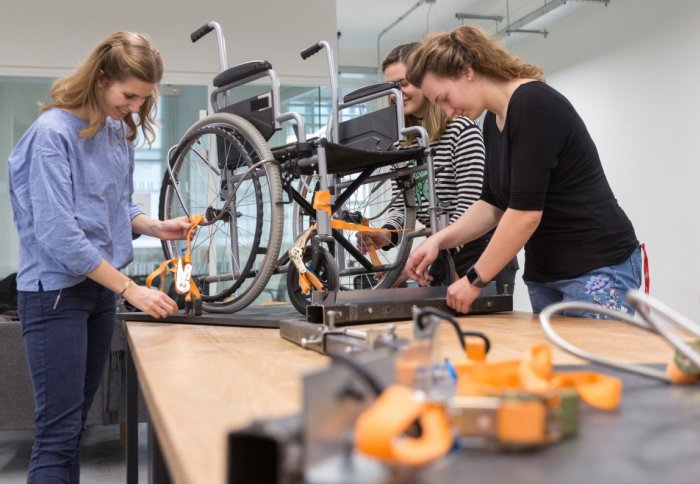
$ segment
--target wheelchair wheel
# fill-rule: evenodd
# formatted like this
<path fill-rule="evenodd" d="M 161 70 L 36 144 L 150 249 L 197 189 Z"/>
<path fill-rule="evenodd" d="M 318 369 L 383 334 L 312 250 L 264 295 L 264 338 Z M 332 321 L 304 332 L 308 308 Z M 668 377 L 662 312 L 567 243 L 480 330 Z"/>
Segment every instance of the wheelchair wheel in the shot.
<path fill-rule="evenodd" d="M 414 230 L 416 221 L 415 195 L 412 184 L 408 183 L 408 188 L 398 189 L 402 181 L 392 178 L 392 167 L 384 167 L 373 171 L 364 183 L 360 184 L 350 195 L 341 208 L 337 209 L 332 218 L 354 223 L 361 223 L 363 217 L 367 219 L 370 227 L 382 227 L 399 212 L 403 215 L 399 224 L 400 228 L 395 237 L 398 241 L 391 243 L 383 249 L 376 250 L 380 265 L 395 265 L 393 269 L 385 271 L 378 271 L 374 269 L 377 265 L 373 263 L 368 255 L 359 254 L 357 250 L 357 231 L 349 230 L 335 231 L 335 241 L 329 249 L 336 260 L 342 289 L 365 289 L 388 288 L 393 284 L 401 273 L 410 252 L 412 239 L 402 237 L 403 233 Z M 294 204 L 292 221 L 295 237 L 307 229 L 314 221 L 313 217 L 303 211 L 298 204 Z M 317 176 L 305 176 L 299 180 L 297 191 L 311 203 L 317 186 Z M 358 175 L 354 174 L 335 181 L 336 193 L 342 193 Z"/>
<path fill-rule="evenodd" d="M 380 265 L 394 265 L 393 269 L 382 271 L 376 270 L 377 265 L 373 262 L 368 254 L 362 255 L 357 253 L 359 231 L 351 230 L 340 230 L 341 237 L 336 236 L 336 240 L 350 242 L 353 247 L 347 248 L 337 243 L 336 258 L 342 286 L 351 289 L 366 289 L 389 288 L 402 272 L 411 249 L 412 239 L 402 236 L 415 228 L 416 219 L 415 194 L 412 187 L 399 189 L 399 180 L 391 178 L 392 169 L 388 166 L 374 171 L 365 183 L 361 184 L 348 198 L 341 208 L 337 210 L 334 218 L 353 223 L 361 223 L 363 219 L 367 220 L 370 227 L 381 228 L 400 213 L 399 232 L 392 233 L 392 241 L 383 248 L 375 250 Z M 350 181 L 342 179 L 339 185 L 344 186 Z"/>
<path fill-rule="evenodd" d="M 438 255 L 438 258 L 429 266 L 428 271 L 433 278 L 430 284 L 432 286 L 448 286 L 456 281 L 456 271 L 453 256 L 449 250 L 441 250 Z"/>
<path fill-rule="evenodd" d="M 339 282 L 335 260 L 328 250 L 320 248 L 318 254 L 317 261 L 312 261 L 312 248 L 307 246 L 304 251 L 303 260 L 308 270 L 312 271 L 324 286 L 324 290 L 336 291 L 339 287 Z M 297 310 L 304 315 L 306 314 L 306 308 L 309 304 L 311 299 L 311 293 L 305 295 L 301 290 L 299 282 L 299 274 L 295 265 L 291 261 L 287 273 L 287 288 L 290 301 Z"/>
<path fill-rule="evenodd" d="M 200 212 L 206 219 L 197 231 L 191 245 L 192 275 L 201 291 L 204 311 L 230 313 L 244 308 L 256 299 L 265 287 L 274 271 L 281 244 L 283 228 L 282 193 L 278 164 L 272 162 L 253 167 L 259 161 L 272 159 L 271 153 L 262 136 L 249 122 L 235 115 L 219 113 L 203 119 L 193 125 L 174 149 L 169 161 L 174 181 L 166 171 L 161 189 L 159 215 L 162 220 Z M 166 258 L 174 258 L 185 250 L 185 241 L 162 241 Z"/>

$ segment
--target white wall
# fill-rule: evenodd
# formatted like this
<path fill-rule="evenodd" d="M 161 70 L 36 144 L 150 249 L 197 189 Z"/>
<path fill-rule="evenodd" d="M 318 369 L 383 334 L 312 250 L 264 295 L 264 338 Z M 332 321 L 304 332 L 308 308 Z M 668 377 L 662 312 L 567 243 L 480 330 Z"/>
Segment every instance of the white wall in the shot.
<path fill-rule="evenodd" d="M 548 82 L 570 99 L 586 123 L 599 150 L 606 173 L 618 200 L 634 224 L 639 240 L 646 243 L 650 258 L 651 294 L 696 322 L 700 322 L 700 288 L 697 281 L 700 268 L 698 253 L 700 246 L 700 175 L 698 141 L 700 135 L 700 3 L 695 0 L 612 0 L 607 7 L 591 4 L 548 28 L 550 35 L 545 39 L 537 35 L 511 46 L 511 50 L 544 68 Z"/>
<path fill-rule="evenodd" d="M 229 65 L 249 60 L 263 58 L 271 62 L 283 83 L 326 84 L 327 75 L 324 55 L 317 55 L 304 62 L 299 55 L 300 50 L 319 40 L 326 40 L 336 46 L 336 7 L 334 1 L 326 0 L 167 0 L 121 0 L 117 2 L 94 0 L 3 0 L 0 12 L 0 75 L 28 75 L 49 76 L 62 75 L 80 63 L 94 45 L 113 31 L 128 30 L 149 34 L 164 58 L 166 69 L 164 82 L 209 84 L 213 74 L 219 72 L 216 43 L 213 33 L 193 45 L 188 34 L 212 19 L 221 24 L 226 37 Z"/>

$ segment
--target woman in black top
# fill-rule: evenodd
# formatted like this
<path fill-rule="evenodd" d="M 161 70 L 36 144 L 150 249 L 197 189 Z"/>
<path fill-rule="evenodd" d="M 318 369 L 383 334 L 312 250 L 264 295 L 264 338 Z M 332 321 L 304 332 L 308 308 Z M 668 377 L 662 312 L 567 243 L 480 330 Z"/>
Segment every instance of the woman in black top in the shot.
<path fill-rule="evenodd" d="M 426 129 L 433 151 L 433 162 L 436 174 L 435 187 L 438 204 L 449 218 L 450 223 L 456 221 L 481 195 L 484 176 L 484 145 L 482 131 L 475 122 L 463 116 L 448 117 L 439 107 L 430 103 L 419 89 L 406 81 L 406 58 L 421 45 L 417 42 L 397 46 L 388 53 L 382 64 L 385 80 L 399 83 L 402 94 L 406 126 L 421 126 Z M 453 256 L 456 274 L 463 276 L 468 268 L 475 263 L 487 245 L 492 233 L 488 233 L 454 249 Z M 359 249 L 365 253 L 370 244 L 378 248 L 389 249 L 396 247 L 399 239 L 399 232 L 388 234 L 377 232 L 358 233 Z M 518 267 L 516 257 L 494 277 L 499 294 L 507 293 L 513 294 L 515 277 Z M 430 217 L 427 189 L 421 189 L 427 182 L 416 185 L 416 219 L 426 227 L 430 227 Z M 396 196 L 387 220 L 383 227 L 392 230 L 401 229 L 404 221 L 404 197 Z M 417 147 L 418 143 L 414 135 L 409 135 L 403 143 L 395 145 L 400 149 Z M 395 183 L 393 188 L 395 196 L 399 193 L 399 186 Z M 425 177 L 426 171 L 415 176 Z"/>
<path fill-rule="evenodd" d="M 484 135 L 486 150 L 485 181 L 481 199 L 453 224 L 428 239 L 412 253 L 407 264 L 406 275 L 422 284 L 428 282 L 427 266 L 436 258 L 438 251 L 469 241 L 496 227 L 495 233 L 483 254 L 466 275 L 448 288 L 447 303 L 457 311 L 466 311 L 485 283 L 496 275 L 524 246 L 525 250 L 524 280 L 528 286 L 534 313 L 555 302 L 565 300 L 582 300 L 632 313 L 624 298 L 625 291 L 641 284 L 641 253 L 632 224 L 618 204 L 607 181 L 595 146 L 582 120 L 567 99 L 544 82 L 542 70 L 513 56 L 477 28 L 463 26 L 448 34 L 437 34 L 427 39 L 409 60 L 408 81 L 420 87 L 430 101 L 440 105 L 448 115 L 463 115 L 476 120 L 485 110 Z M 569 312 L 573 315 L 596 317 L 590 313 Z"/>

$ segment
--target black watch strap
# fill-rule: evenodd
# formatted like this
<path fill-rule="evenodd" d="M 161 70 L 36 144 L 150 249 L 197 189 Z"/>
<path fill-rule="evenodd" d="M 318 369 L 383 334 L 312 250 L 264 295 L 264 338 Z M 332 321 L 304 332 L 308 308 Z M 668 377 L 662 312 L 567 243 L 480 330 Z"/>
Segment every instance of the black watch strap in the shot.
<path fill-rule="evenodd" d="M 485 288 L 489 283 L 489 281 L 483 281 L 476 270 L 474 264 L 466 271 L 466 277 L 472 286 L 479 288 Z"/>

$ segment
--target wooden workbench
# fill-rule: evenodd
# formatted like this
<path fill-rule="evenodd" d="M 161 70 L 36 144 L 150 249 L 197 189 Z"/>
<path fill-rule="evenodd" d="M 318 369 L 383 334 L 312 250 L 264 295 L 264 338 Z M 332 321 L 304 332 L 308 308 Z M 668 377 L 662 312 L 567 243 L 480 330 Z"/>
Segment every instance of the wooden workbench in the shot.
<path fill-rule="evenodd" d="M 280 338 L 278 330 L 231 327 L 135 322 L 126 321 L 127 336 L 137 375 L 171 479 L 176 483 L 224 483 L 226 474 L 226 438 L 229 430 L 247 425 L 254 419 L 279 417 L 298 413 L 301 403 L 301 374 L 329 363 L 325 356 L 301 348 Z M 628 362 L 649 363 L 666 362 L 671 356 L 671 350 L 660 338 L 621 323 L 560 317 L 554 319 L 554 326 L 561 335 L 583 348 Z M 526 349 L 545 340 L 537 318 L 527 312 L 461 317 L 462 328 L 485 332 L 492 341 L 491 361 L 520 357 Z M 554 364 L 580 363 L 579 359 L 555 349 Z M 456 339 L 445 335 L 447 353 L 458 351 Z M 409 335 L 410 323 L 398 323 L 400 334 Z M 447 324 L 440 331 L 451 332 Z"/>

